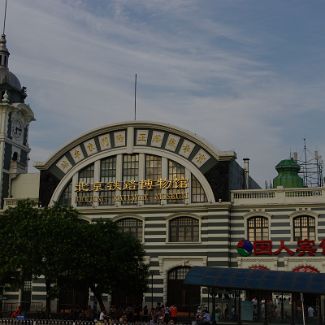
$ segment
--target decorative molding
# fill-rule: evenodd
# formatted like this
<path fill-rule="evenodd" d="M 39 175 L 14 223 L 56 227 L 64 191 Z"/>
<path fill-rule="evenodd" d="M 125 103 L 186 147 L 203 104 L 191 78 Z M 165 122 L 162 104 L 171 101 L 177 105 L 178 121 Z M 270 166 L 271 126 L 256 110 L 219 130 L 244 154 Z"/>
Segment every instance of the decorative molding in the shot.
<path fill-rule="evenodd" d="M 102 150 L 106 150 L 111 148 L 111 143 L 109 134 L 105 134 L 98 137 L 98 138 L 101 149 Z"/>
<path fill-rule="evenodd" d="M 64 156 L 65 157 L 62 157 L 56 165 L 63 173 L 67 173 L 72 167 L 72 166 L 68 159 Z"/>
<path fill-rule="evenodd" d="M 159 149 L 162 145 L 163 140 L 165 132 L 164 134 L 164 132 L 154 131 L 153 130 L 151 142 L 151 146 L 155 147 L 159 147 Z"/>
<path fill-rule="evenodd" d="M 192 160 L 192 161 L 196 166 L 200 168 L 201 167 L 210 159 L 210 155 L 205 151 L 202 149 L 200 149 L 197 153 Z"/>
<path fill-rule="evenodd" d="M 78 146 L 74 148 L 70 151 L 70 153 L 75 163 L 77 163 L 81 161 L 85 158 L 81 148 L 82 147 Z"/>
<path fill-rule="evenodd" d="M 169 134 L 167 140 L 165 148 L 168 150 L 175 152 L 178 144 L 180 140 L 180 137 L 172 134 Z"/>
<path fill-rule="evenodd" d="M 98 152 L 96 144 L 94 139 L 91 139 L 87 141 L 83 143 L 83 144 L 88 156 L 90 156 L 97 153 Z"/>
<path fill-rule="evenodd" d="M 136 145 L 147 145 L 147 142 L 148 138 L 149 130 L 136 130 Z"/>
<path fill-rule="evenodd" d="M 124 130 L 120 131 L 113 132 L 114 136 L 115 147 L 121 147 L 126 146 L 126 131 Z"/>
<path fill-rule="evenodd" d="M 249 268 L 255 266 L 256 264 L 261 265 L 261 264 L 266 267 L 267 267 L 271 270 L 277 270 L 278 268 L 278 257 L 274 256 L 270 257 L 237 257 L 237 261 L 239 269 L 240 268 Z"/>

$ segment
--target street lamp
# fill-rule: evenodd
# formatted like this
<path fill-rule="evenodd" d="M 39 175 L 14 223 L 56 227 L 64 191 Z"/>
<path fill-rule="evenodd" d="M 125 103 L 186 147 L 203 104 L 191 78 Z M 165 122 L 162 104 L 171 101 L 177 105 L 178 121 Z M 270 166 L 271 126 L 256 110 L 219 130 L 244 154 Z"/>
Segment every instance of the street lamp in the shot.
<path fill-rule="evenodd" d="M 153 277 L 154 273 L 152 269 L 150 273 L 151 275 L 151 308 L 153 308 Z"/>

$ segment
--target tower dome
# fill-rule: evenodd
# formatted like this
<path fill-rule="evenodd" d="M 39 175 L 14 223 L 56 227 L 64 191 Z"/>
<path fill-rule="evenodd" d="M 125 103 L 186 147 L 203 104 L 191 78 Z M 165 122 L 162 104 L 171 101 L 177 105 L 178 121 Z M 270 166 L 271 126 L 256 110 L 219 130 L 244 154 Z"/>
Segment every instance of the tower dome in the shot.
<path fill-rule="evenodd" d="M 11 103 L 15 102 L 19 102 L 23 103 L 26 97 L 26 93 L 25 88 L 21 86 L 19 79 L 9 70 L 8 65 L 8 61 L 10 53 L 9 52 L 6 45 L 6 38 L 5 34 L 2 34 L 0 40 L 0 89 L 1 99 L 6 90 L 9 96 L 9 100 Z"/>
<path fill-rule="evenodd" d="M 297 188 L 302 187 L 304 186 L 303 181 L 303 179 L 297 174 L 300 170 L 300 166 L 299 165 L 295 160 L 291 158 L 292 159 L 286 159 L 279 162 L 275 167 L 279 175 L 275 177 L 273 181 L 273 187 L 283 186 L 285 188 Z"/>

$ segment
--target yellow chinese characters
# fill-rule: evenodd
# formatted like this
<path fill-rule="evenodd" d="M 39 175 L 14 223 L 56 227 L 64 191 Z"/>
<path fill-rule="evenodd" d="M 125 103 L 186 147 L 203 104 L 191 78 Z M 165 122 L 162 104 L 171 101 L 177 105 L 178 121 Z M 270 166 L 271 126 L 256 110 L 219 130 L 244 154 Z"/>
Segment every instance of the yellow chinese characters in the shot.
<path fill-rule="evenodd" d="M 83 182 L 79 182 L 75 187 L 75 192 L 87 192 L 91 191 L 95 192 L 106 191 L 123 191 L 127 190 L 131 191 L 144 190 L 152 190 L 156 188 L 161 190 L 176 189 L 186 189 L 189 187 L 189 183 L 188 179 L 182 178 L 166 179 L 160 178 L 156 180 L 148 179 L 144 179 L 139 181 L 133 180 L 128 180 L 123 182 L 119 181 L 105 182 L 95 182 L 91 184 Z"/>

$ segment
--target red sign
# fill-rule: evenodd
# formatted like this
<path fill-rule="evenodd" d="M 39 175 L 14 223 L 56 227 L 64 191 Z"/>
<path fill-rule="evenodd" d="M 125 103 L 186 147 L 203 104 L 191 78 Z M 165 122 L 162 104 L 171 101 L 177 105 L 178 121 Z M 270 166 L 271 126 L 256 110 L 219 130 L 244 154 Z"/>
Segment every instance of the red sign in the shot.
<path fill-rule="evenodd" d="M 273 251 L 273 242 L 270 240 L 257 240 L 253 242 L 253 253 L 255 256 L 264 255 L 278 255 L 282 252 L 286 252 L 288 255 L 292 256 L 298 253 L 297 256 L 315 256 L 318 248 L 315 244 L 315 241 L 313 240 L 304 239 L 297 242 L 297 246 L 295 251 L 287 247 L 284 240 L 280 240 L 279 246 L 275 247 L 277 249 Z M 325 238 L 320 242 L 319 246 L 322 250 L 320 254 L 325 255 Z"/>

